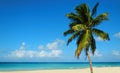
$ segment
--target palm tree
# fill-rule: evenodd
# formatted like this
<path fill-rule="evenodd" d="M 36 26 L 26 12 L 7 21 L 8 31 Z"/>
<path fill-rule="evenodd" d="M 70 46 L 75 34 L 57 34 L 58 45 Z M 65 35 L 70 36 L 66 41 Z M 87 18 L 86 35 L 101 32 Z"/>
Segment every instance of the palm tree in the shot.
<path fill-rule="evenodd" d="M 91 73 L 93 73 L 92 62 L 90 57 L 89 48 L 94 56 L 94 54 L 96 49 L 96 42 L 94 36 L 97 35 L 95 36 L 99 37 L 104 40 L 109 40 L 109 35 L 105 32 L 96 28 L 95 27 L 99 25 L 99 24 L 105 20 L 108 20 L 107 15 L 108 17 L 108 13 L 103 13 L 97 16 L 96 15 L 97 8 L 99 4 L 100 3 L 96 3 L 96 4 L 93 8 L 91 12 L 90 11 L 89 6 L 87 4 L 83 3 L 84 4 L 81 4 L 75 8 L 76 12 L 74 13 L 72 12 L 68 14 L 67 15 L 68 18 L 71 19 L 71 23 L 69 24 L 69 28 L 68 30 L 64 32 L 64 36 L 66 36 L 70 34 L 73 35 L 68 39 L 67 44 L 67 45 L 74 39 L 78 39 L 76 40 L 77 48 L 75 54 L 75 55 L 79 60 L 79 57 L 81 53 L 81 51 L 85 50 L 86 55 L 90 63 L 90 69 Z"/>

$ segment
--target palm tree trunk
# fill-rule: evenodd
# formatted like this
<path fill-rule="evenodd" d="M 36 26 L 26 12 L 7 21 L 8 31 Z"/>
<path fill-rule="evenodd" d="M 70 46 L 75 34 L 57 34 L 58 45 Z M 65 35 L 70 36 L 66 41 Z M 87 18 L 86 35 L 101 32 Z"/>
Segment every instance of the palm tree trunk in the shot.
<path fill-rule="evenodd" d="M 91 60 L 89 52 L 87 50 L 87 55 L 90 65 L 90 69 L 91 73 L 93 73 L 92 62 L 92 60 Z"/>

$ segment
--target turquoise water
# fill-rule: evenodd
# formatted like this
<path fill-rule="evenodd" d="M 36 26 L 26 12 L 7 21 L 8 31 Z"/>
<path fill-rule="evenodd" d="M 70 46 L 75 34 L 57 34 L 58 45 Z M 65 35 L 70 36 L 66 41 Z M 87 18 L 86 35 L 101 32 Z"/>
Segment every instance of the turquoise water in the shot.
<path fill-rule="evenodd" d="M 14 71 L 29 70 L 43 70 L 58 69 L 77 69 L 80 68 L 78 69 L 83 68 L 88 68 L 89 67 L 89 63 L 85 62 L 0 62 L 0 71 Z M 93 65 L 93 67 L 120 67 L 120 62 L 94 62 Z"/>

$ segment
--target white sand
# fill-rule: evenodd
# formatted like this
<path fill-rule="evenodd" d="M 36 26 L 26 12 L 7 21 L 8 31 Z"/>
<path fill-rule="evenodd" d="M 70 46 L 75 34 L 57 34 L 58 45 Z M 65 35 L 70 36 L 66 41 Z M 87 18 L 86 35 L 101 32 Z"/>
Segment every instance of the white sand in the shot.
<path fill-rule="evenodd" d="M 90 73 L 90 72 L 89 68 L 84 68 L 86 69 L 69 69 L 55 70 L 40 70 L 26 71 L 16 71 L 4 72 L 0 72 L 1 73 Z M 120 73 L 120 67 L 102 67 L 98 68 L 92 68 L 94 69 L 94 73 Z"/>

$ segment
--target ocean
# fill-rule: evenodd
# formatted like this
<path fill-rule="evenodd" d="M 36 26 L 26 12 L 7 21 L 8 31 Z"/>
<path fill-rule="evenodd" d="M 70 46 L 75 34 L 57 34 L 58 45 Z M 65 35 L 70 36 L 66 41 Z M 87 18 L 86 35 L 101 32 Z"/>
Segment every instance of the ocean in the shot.
<path fill-rule="evenodd" d="M 88 68 L 89 66 L 89 62 L 0 62 L 0 71 L 19 71 L 34 70 L 45 70 L 60 69 L 73 69 Z M 120 62 L 93 62 L 93 67 L 120 67 Z"/>

